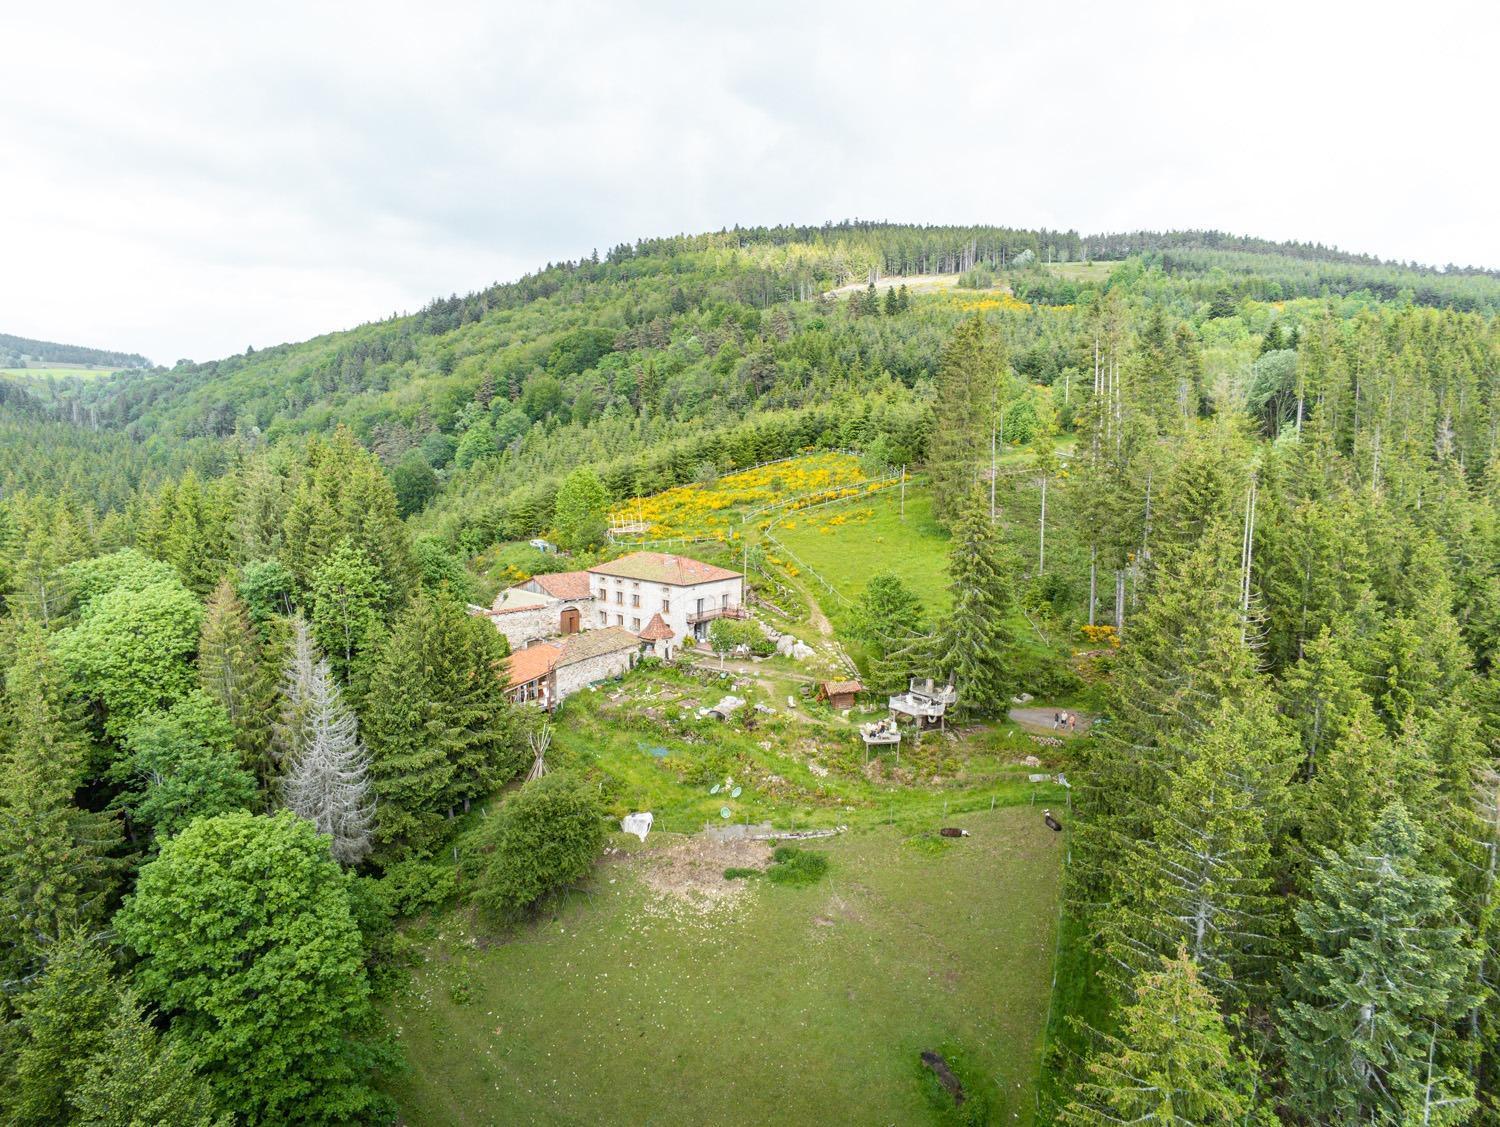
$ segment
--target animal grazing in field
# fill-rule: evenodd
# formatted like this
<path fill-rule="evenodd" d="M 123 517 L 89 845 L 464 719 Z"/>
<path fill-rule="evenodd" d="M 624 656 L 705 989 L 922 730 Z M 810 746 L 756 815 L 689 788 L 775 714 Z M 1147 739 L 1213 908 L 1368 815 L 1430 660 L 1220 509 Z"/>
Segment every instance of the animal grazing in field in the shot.
<path fill-rule="evenodd" d="M 1044 810 L 1044 821 L 1047 826 L 1054 831 L 1061 831 L 1063 827 L 1060 821 L 1054 817 L 1050 810 Z"/>
<path fill-rule="evenodd" d="M 937 1079 L 953 1098 L 955 1105 L 963 1104 L 966 1097 L 961 1083 L 953 1073 L 944 1059 L 940 1054 L 930 1051 L 921 1051 L 920 1058 L 925 1065 L 932 1070 Z"/>
<path fill-rule="evenodd" d="M 970 836 L 968 831 L 962 829 L 950 827 L 943 827 L 939 832 L 942 837 L 965 837 Z"/>

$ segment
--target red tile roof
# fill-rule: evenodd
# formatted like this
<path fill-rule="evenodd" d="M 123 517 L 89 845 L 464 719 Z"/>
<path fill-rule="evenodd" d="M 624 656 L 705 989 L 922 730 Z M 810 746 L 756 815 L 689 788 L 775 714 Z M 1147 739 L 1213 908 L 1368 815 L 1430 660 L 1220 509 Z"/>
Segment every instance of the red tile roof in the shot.
<path fill-rule="evenodd" d="M 654 613 L 644 629 L 638 633 L 638 637 L 645 641 L 660 641 L 669 640 L 675 636 L 674 632 L 665 622 L 659 613 Z"/>
<path fill-rule="evenodd" d="M 616 560 L 596 565 L 587 570 L 593 574 L 613 576 L 677 586 L 687 586 L 720 580 L 742 578 L 740 573 L 683 556 L 641 551 L 631 553 Z"/>
<path fill-rule="evenodd" d="M 560 647 L 546 643 L 538 643 L 512 653 L 507 661 L 508 679 L 508 688 L 515 688 L 537 679 L 551 670 L 563 652 Z"/>
<path fill-rule="evenodd" d="M 589 571 L 581 571 L 535 574 L 530 581 L 547 594 L 557 599 L 570 600 L 590 598 L 592 591 Z"/>

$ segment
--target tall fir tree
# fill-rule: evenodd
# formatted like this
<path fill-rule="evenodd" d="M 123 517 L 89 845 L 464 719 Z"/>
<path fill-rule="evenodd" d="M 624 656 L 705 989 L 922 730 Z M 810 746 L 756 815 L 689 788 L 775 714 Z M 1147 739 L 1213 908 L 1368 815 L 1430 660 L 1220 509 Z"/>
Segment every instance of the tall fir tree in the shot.
<path fill-rule="evenodd" d="M 1087 1077 L 1072 1100 L 1060 1110 L 1059 1122 L 1084 1127 L 1110 1127 L 1121 1124 L 1150 1124 L 1166 1127 L 1274 1123 L 1274 1119 L 1258 1113 L 1256 1098 L 1257 1077 L 1254 1065 L 1237 1049 L 1214 996 L 1200 978 L 1198 968 L 1182 950 L 1173 957 L 1163 957 L 1156 968 L 1142 973 L 1134 985 L 1134 1000 L 1120 1012 L 1117 1034 L 1100 1036 L 1100 1046 L 1086 1061 Z"/>
<path fill-rule="evenodd" d="M 0 757 L 0 979 L 14 982 L 35 970 L 48 949 L 70 926 L 98 923 L 111 883 L 110 849 L 119 841 L 118 823 L 112 816 L 87 812 L 74 805 L 74 793 L 83 784 L 90 751 L 84 728 L 69 703 L 66 682 L 39 626 L 24 623 L 16 642 L 16 656 L 5 682 L 9 745 Z"/>
<path fill-rule="evenodd" d="M 1118 869 L 1132 842 L 1150 839 L 1165 783 L 1177 766 L 1173 750 L 1189 746 L 1205 731 L 1224 699 L 1243 700 L 1264 690 L 1248 635 L 1253 626 L 1242 609 L 1239 562 L 1234 557 L 1234 531 L 1219 521 L 1194 546 L 1166 552 L 1157 565 L 1143 605 L 1126 636 L 1107 695 L 1111 724 L 1079 751 L 1079 781 L 1074 793 L 1078 811 L 1078 853 L 1074 867 L 1075 891 L 1100 900 L 1117 884 Z"/>
<path fill-rule="evenodd" d="M 386 589 L 374 565 L 350 539 L 342 540 L 314 574 L 311 622 L 316 638 L 338 674 L 347 681 L 354 679 L 357 661 L 375 642 L 381 630 L 381 609 L 386 600 Z"/>
<path fill-rule="evenodd" d="M 304 622 L 296 621 L 297 639 L 283 677 L 283 713 L 280 728 L 284 739 L 283 770 L 277 784 L 280 801 L 287 809 L 308 820 L 330 839 L 332 856 L 342 864 L 353 865 L 364 859 L 371 849 L 374 808 L 368 774 L 369 756 L 359 738 L 357 718 L 344 702 L 341 691 L 327 661 L 315 654 Z"/>
<path fill-rule="evenodd" d="M 69 1094 L 75 1121 L 81 1127 L 231 1127 L 231 1116 L 218 1110 L 210 1087 L 196 1074 L 188 1047 L 179 1041 L 163 1038 L 131 990 L 121 990 L 116 1010 L 98 1037 L 98 1049 L 77 1079 Z"/>
<path fill-rule="evenodd" d="M 420 594 L 399 618 L 376 657 L 364 710 L 364 735 L 371 754 L 370 772 L 377 799 L 377 857 L 383 862 L 430 848 L 440 836 L 443 820 L 515 775 L 525 762 L 523 743 L 501 679 L 504 669 L 504 643 L 488 621 L 468 615 L 462 605 L 442 597 Z"/>
<path fill-rule="evenodd" d="M 0 1087 L 0 1106 L 8 1123 L 50 1125 L 75 1124 L 79 1118 L 72 1090 L 78 1074 L 106 1045 L 106 1031 L 118 1000 L 118 989 L 111 977 L 111 963 L 108 955 L 85 930 L 69 927 L 49 945 L 45 967 L 17 1001 L 17 1038 L 10 1075 Z"/>
<path fill-rule="evenodd" d="M 200 687 L 222 705 L 234 728 L 236 745 L 245 767 L 253 772 L 263 788 L 267 786 L 271 776 L 270 743 L 274 714 L 275 684 L 265 660 L 264 645 L 251 622 L 249 612 L 228 577 L 222 578 L 208 601 L 199 642 L 198 670 Z"/>
<path fill-rule="evenodd" d="M 944 348 L 937 373 L 933 431 L 927 460 L 935 514 L 946 524 L 953 525 L 960 519 L 977 478 L 980 451 L 989 449 L 990 431 L 999 384 L 1006 365 L 1006 357 L 993 329 L 977 314 L 958 324 Z"/>
<path fill-rule="evenodd" d="M 1264 696 L 1239 701 L 1226 699 L 1203 732 L 1166 751 L 1170 764 L 1149 836 L 1129 846 L 1103 923 L 1112 960 L 1130 975 L 1146 971 L 1179 947 L 1184 949 L 1219 997 L 1241 1003 L 1273 983 L 1286 902 L 1275 893 L 1279 874 L 1275 858 L 1287 823 L 1288 784 L 1298 764 L 1297 743 Z"/>
<path fill-rule="evenodd" d="M 1290 1104 L 1312 1121 L 1456 1124 L 1466 1121 L 1474 1107 L 1472 1079 L 1454 1064 L 1454 1026 L 1475 1004 L 1468 985 L 1478 953 L 1466 944 L 1446 879 L 1424 868 L 1425 836 L 1400 802 L 1387 805 L 1367 838 L 1336 853 L 1325 852 L 1322 867 L 1313 873 L 1311 897 L 1295 912 L 1304 950 L 1289 975 L 1288 998 L 1280 1013 Z"/>
<path fill-rule="evenodd" d="M 1013 621 L 1017 613 L 1014 588 L 1018 569 L 988 512 L 987 500 L 974 490 L 954 530 L 949 559 L 951 609 L 937 635 L 934 659 L 958 690 L 958 710 L 969 715 L 1002 715 L 1016 687 L 1010 651 L 1015 643 Z"/>

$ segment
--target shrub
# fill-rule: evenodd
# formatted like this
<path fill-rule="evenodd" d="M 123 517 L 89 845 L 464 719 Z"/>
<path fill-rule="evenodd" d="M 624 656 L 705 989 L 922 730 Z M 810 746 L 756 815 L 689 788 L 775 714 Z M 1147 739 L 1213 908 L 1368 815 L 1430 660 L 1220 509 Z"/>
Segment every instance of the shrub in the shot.
<path fill-rule="evenodd" d="M 482 858 L 472 897 L 480 907 L 497 917 L 515 917 L 549 893 L 573 883 L 589 872 L 603 844 L 606 831 L 602 810 L 593 790 L 567 773 L 555 773 L 526 785 L 500 808 L 478 832 Z"/>
<path fill-rule="evenodd" d="M 995 283 L 995 275 L 989 267 L 980 265 L 963 272 L 956 283 L 959 288 L 970 289 L 988 289 L 993 287 Z"/>
<path fill-rule="evenodd" d="M 729 867 L 722 872 L 725 880 L 747 879 L 762 875 L 762 871 L 754 868 L 734 867 Z"/>
<path fill-rule="evenodd" d="M 825 875 L 828 869 L 828 860 L 824 854 L 810 852 L 789 846 L 779 846 L 773 853 L 774 864 L 766 873 L 770 880 L 779 884 L 795 886 L 804 886 L 814 884 Z"/>
<path fill-rule="evenodd" d="M 411 859 L 388 866 L 380 883 L 381 893 L 394 915 L 411 916 L 442 907 L 455 894 L 457 886 L 455 867 L 450 861 L 442 860 Z"/>

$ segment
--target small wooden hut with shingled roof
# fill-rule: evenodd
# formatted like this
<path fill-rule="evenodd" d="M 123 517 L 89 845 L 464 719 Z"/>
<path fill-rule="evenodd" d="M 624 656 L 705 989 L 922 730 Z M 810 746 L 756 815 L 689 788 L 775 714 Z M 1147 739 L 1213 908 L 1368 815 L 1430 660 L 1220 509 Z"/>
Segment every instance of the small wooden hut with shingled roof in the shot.
<path fill-rule="evenodd" d="M 819 683 L 817 693 L 818 699 L 825 700 L 837 711 L 854 707 L 857 694 L 865 689 L 862 683 L 856 680 L 847 681 L 824 681 Z"/>

